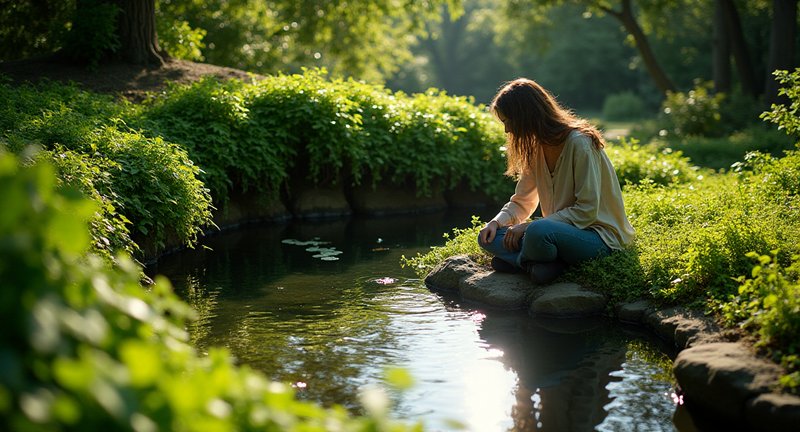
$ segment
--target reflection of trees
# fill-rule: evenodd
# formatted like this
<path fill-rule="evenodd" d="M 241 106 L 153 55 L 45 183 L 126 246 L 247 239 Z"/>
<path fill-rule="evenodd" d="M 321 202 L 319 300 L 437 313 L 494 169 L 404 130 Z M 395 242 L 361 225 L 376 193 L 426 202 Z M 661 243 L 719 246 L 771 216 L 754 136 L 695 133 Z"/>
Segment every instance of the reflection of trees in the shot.
<path fill-rule="evenodd" d="M 512 409 L 515 431 L 555 430 L 559 431 L 590 430 L 604 419 L 606 413 L 603 408 L 609 401 L 607 386 L 612 378 L 609 373 L 620 368 L 625 359 L 626 347 L 614 340 L 609 323 L 598 319 L 590 320 L 536 320 L 507 313 L 488 312 L 480 330 L 480 336 L 494 348 L 503 350 L 503 363 L 516 372 L 519 380 L 516 392 L 517 403 Z"/>
<path fill-rule="evenodd" d="M 172 279 L 177 291 L 196 308 L 200 317 L 189 329 L 194 343 L 201 350 L 214 345 L 228 346 L 241 363 L 247 364 L 280 381 L 307 383 L 300 395 L 323 402 L 354 406 L 358 386 L 379 379 L 382 364 L 376 364 L 376 359 L 388 362 L 387 352 L 397 352 L 387 309 L 390 305 L 377 304 L 373 299 L 383 291 L 397 288 L 374 283 L 373 278 L 414 274 L 410 269 L 401 270 L 399 264 L 401 254 L 412 248 L 443 243 L 442 234 L 456 225 L 469 226 L 470 215 L 434 214 L 361 219 L 316 221 L 275 226 L 254 226 L 208 238 L 204 242 L 211 250 L 199 248 L 164 258 L 150 273 L 163 273 Z M 317 238 L 342 251 L 338 261 L 326 262 L 311 258 L 304 246 L 284 244 L 280 241 L 289 238 L 305 241 Z"/>

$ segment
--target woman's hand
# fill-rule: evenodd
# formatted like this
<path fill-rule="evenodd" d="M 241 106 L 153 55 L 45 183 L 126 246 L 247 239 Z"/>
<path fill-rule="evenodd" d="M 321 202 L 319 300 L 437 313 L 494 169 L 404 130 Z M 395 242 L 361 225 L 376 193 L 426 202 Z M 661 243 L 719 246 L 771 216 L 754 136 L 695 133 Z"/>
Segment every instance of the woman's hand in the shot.
<path fill-rule="evenodd" d="M 487 223 L 485 227 L 481 229 L 479 233 L 479 237 L 480 241 L 484 244 L 488 244 L 492 242 L 496 236 L 496 232 L 499 227 L 499 223 L 495 220 L 491 220 L 491 221 Z"/>
<path fill-rule="evenodd" d="M 521 246 L 521 241 L 524 235 L 526 229 L 530 222 L 526 222 L 520 224 L 514 225 L 508 228 L 503 239 L 503 244 L 504 248 L 510 251 L 515 252 L 520 250 Z"/>

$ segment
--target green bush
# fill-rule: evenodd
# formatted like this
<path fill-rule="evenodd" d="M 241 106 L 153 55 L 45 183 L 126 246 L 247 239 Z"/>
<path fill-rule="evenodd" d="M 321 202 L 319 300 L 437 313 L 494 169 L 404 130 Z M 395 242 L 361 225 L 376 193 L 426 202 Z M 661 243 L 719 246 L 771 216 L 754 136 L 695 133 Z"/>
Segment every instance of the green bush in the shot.
<path fill-rule="evenodd" d="M 646 111 L 644 101 L 637 95 L 629 91 L 613 94 L 606 97 L 603 104 L 602 111 L 602 115 L 605 120 L 612 121 L 619 121 L 640 119 L 646 115 Z"/>
<path fill-rule="evenodd" d="M 638 139 L 627 139 L 623 137 L 616 143 L 611 143 L 606 147 L 606 152 L 614 167 L 621 185 L 636 184 L 643 182 L 665 185 L 676 183 L 684 183 L 698 178 L 702 178 L 703 172 L 689 162 L 680 151 L 675 152 L 670 149 L 659 150 L 656 146 L 650 144 L 646 145 L 640 145 Z"/>
<path fill-rule="evenodd" d="M 797 116 L 800 111 L 800 67 L 793 72 L 783 71 L 775 71 L 776 79 L 783 85 L 779 92 L 780 95 L 785 95 L 789 100 L 789 106 L 781 104 L 772 106 L 770 111 L 762 114 L 762 118 L 778 125 L 778 129 L 784 131 L 795 139 L 800 138 L 800 117 Z"/>
<path fill-rule="evenodd" d="M 5 206 L 0 214 L 0 310 L 5 326 L 0 343 L 0 430 L 29 431 L 59 430 L 70 431 L 112 430 L 151 431 L 265 430 L 270 431 L 302 430 L 381 431 L 421 430 L 421 426 L 409 426 L 388 420 L 384 405 L 365 399 L 366 417 L 352 417 L 341 407 L 324 408 L 295 399 L 291 386 L 271 382 L 248 368 L 235 366 L 232 356 L 224 349 L 211 349 L 207 356 L 199 356 L 187 342 L 185 323 L 192 315 L 191 309 L 174 295 L 166 278 L 157 278 L 154 285 L 145 290 L 137 281 L 141 270 L 123 255 L 113 269 L 87 253 L 90 238 L 86 223 L 97 208 L 74 190 L 56 189 L 55 169 L 43 162 L 23 167 L 13 156 L 0 151 L 0 195 Z"/>
<path fill-rule="evenodd" d="M 664 127 L 671 136 L 719 136 L 722 130 L 720 107 L 725 97 L 722 93 L 712 93 L 713 84 L 709 82 L 698 82 L 694 88 L 686 93 L 680 92 L 668 92 L 667 96 L 662 105 L 662 119 Z"/>
<path fill-rule="evenodd" d="M 201 28 L 192 28 L 187 21 L 177 20 L 170 20 L 164 17 L 159 16 L 156 21 L 159 46 L 174 59 L 181 59 L 191 61 L 202 62 L 204 58 L 201 51 L 207 46 L 202 41 L 208 31 Z"/>
<path fill-rule="evenodd" d="M 787 374 L 781 378 L 781 383 L 796 394 L 800 389 L 800 341 L 797 337 L 800 332 L 800 256 L 794 256 L 789 267 L 783 269 L 774 253 L 770 255 L 759 255 L 751 252 L 748 256 L 758 262 L 751 270 L 750 277 L 741 276 L 738 280 L 740 285 L 736 294 L 728 298 L 715 301 L 714 305 L 718 310 L 725 324 L 746 329 L 759 335 L 756 347 L 763 348 L 787 369 Z"/>
<path fill-rule="evenodd" d="M 1 140 L 11 151 L 19 153 L 32 143 L 48 150 L 39 157 L 49 156 L 55 159 L 61 178 L 68 183 L 81 186 L 84 193 L 102 202 L 102 219 L 93 224 L 96 245 L 106 250 L 106 256 L 118 247 L 132 252 L 137 248 L 130 240 L 128 230 L 121 228 L 130 221 L 133 235 L 150 237 L 162 246 L 169 233 L 174 233 L 187 244 L 193 244 L 203 227 L 210 223 L 210 198 L 204 186 L 197 178 L 200 171 L 183 149 L 160 138 L 149 138 L 127 127 L 119 118 L 129 107 L 108 97 L 81 91 L 75 87 L 48 83 L 38 86 L 20 86 L 0 85 L 0 120 Z"/>
<path fill-rule="evenodd" d="M 733 165 L 743 161 L 747 153 L 755 151 L 768 153 L 774 156 L 781 156 L 784 150 L 793 149 L 793 142 L 783 133 L 773 128 L 766 128 L 762 125 L 755 125 L 723 137 L 707 137 L 697 136 L 681 137 L 669 140 L 655 140 L 654 145 L 664 150 L 671 149 L 679 152 L 690 159 L 692 164 L 716 170 L 737 168 Z"/>
<path fill-rule="evenodd" d="M 131 124 L 186 147 L 192 160 L 204 169 L 202 177 L 216 198 L 224 201 L 233 188 L 254 188 L 262 192 L 276 193 L 292 179 L 317 183 L 374 184 L 382 180 L 413 185 L 419 194 L 429 194 L 435 187 L 448 188 L 462 181 L 493 196 L 507 196 L 511 184 L 501 175 L 504 169 L 503 136 L 498 122 L 471 100 L 434 91 L 412 96 L 400 92 L 393 93 L 382 87 L 349 80 L 328 80 L 324 70 L 307 70 L 302 74 L 273 76 L 248 84 L 235 80 L 222 83 L 209 79 L 187 86 L 176 86 L 151 100 L 126 120 Z"/>

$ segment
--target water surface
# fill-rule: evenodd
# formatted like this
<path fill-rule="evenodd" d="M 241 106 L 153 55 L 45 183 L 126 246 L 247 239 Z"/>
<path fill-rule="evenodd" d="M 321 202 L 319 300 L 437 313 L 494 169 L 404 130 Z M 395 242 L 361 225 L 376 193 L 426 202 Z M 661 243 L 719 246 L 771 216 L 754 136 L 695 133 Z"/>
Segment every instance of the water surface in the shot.
<path fill-rule="evenodd" d="M 179 294 L 200 311 L 200 319 L 190 326 L 193 343 L 202 351 L 211 346 L 228 346 L 240 363 L 249 365 L 273 379 L 294 384 L 300 397 L 327 405 L 340 404 L 358 412 L 358 392 L 367 386 L 382 384 L 384 367 L 397 365 L 408 370 L 417 382 L 408 392 L 392 393 L 394 417 L 424 422 L 427 430 L 455 430 L 459 424 L 471 431 L 599 430 L 606 431 L 675 431 L 671 418 L 675 409 L 669 394 L 673 386 L 669 371 L 671 363 L 662 346 L 637 329 L 601 320 L 534 320 L 524 312 L 488 310 L 453 297 L 429 291 L 410 269 L 400 267 L 400 256 L 412 256 L 444 241 L 441 233 L 469 225 L 469 213 L 439 213 L 418 216 L 299 222 L 248 227 L 204 239 L 204 247 L 166 257 L 148 271 L 168 275 Z"/>

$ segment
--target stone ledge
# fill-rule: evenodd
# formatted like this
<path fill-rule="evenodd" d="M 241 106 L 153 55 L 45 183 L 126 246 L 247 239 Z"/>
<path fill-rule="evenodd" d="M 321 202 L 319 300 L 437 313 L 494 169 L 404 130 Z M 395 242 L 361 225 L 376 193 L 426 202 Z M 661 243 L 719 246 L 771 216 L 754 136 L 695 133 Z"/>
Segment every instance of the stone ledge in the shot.
<path fill-rule="evenodd" d="M 773 362 L 756 356 L 748 347 L 741 343 L 727 342 L 721 328 L 709 317 L 698 311 L 677 307 L 658 310 L 647 301 L 641 300 L 636 302 L 616 304 L 614 308 L 616 318 L 623 322 L 641 324 L 680 350 L 674 364 L 674 373 L 688 401 L 701 407 L 716 416 L 727 419 L 747 430 L 770 431 L 796 431 L 800 422 L 800 397 L 776 392 L 781 368 Z M 499 274 L 477 264 L 464 254 L 445 259 L 424 280 L 429 289 L 458 292 L 463 298 L 497 308 L 518 308 L 520 295 L 525 294 L 522 308 L 527 304 L 532 315 L 555 317 L 568 317 L 603 313 L 606 309 L 605 297 L 576 284 L 564 283 L 543 287 L 535 287 L 524 274 Z M 575 313 L 570 308 L 576 305 L 579 312 Z"/>

